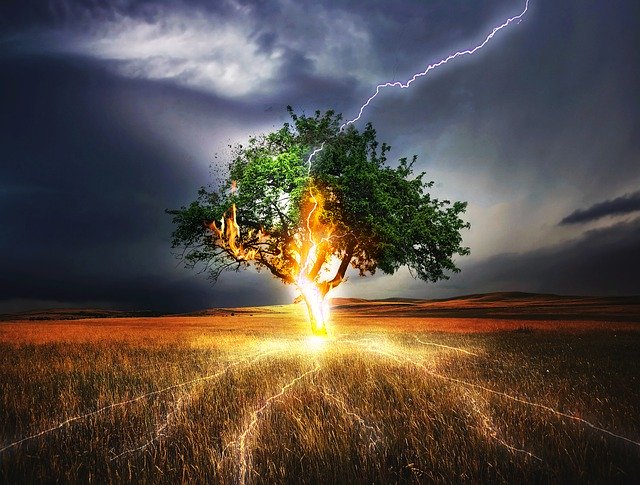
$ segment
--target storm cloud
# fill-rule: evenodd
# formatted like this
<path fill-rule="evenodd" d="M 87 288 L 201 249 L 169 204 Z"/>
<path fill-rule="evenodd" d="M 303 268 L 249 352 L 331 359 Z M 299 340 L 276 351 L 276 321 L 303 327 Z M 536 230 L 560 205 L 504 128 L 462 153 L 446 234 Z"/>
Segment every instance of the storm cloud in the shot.
<path fill-rule="evenodd" d="M 620 197 L 595 204 L 585 209 L 578 209 L 562 219 L 561 224 L 570 224 L 590 222 L 608 216 L 613 216 L 631 213 L 636 211 L 640 211 L 640 191 L 634 193 L 626 194 Z"/>
<path fill-rule="evenodd" d="M 589 231 L 578 239 L 523 254 L 507 254 L 497 255 L 469 268 L 467 275 L 475 287 L 480 287 L 485 291 L 494 291 L 506 288 L 516 290 L 565 294 L 590 295 L 637 295 L 640 269 L 640 218 L 631 222 L 617 224 L 613 226 Z"/>
<path fill-rule="evenodd" d="M 225 164 L 229 144 L 243 143 L 249 135 L 272 130 L 287 120 L 286 104 L 300 111 L 334 109 L 352 119 L 380 81 L 403 80 L 454 50 L 478 44 L 496 23 L 521 11 L 525 2 L 508 0 L 412 2 L 204 1 L 84 2 L 69 0 L 46 2 L 6 2 L 0 6 L 0 214 L 4 230 L 0 231 L 0 312 L 54 305 L 183 311 L 206 307 L 291 301 L 291 292 L 266 274 L 225 274 L 214 287 L 204 276 L 185 269 L 170 251 L 171 222 L 164 210 L 189 203 L 199 186 L 215 183 L 220 174 L 210 163 Z M 386 90 L 366 109 L 362 122 L 372 121 L 381 140 L 392 144 L 391 158 L 418 155 L 417 169 L 436 181 L 435 196 L 469 202 L 465 240 L 473 253 L 459 262 L 463 272 L 433 287 L 413 280 L 407 273 L 352 280 L 339 290 L 348 296 L 450 296 L 481 291 L 508 290 L 594 294 L 639 293 L 636 218 L 595 229 L 584 224 L 623 213 L 632 218 L 640 200 L 640 116 L 635 98 L 638 91 L 640 19 L 635 1 L 533 1 L 526 19 L 502 33 L 478 55 L 457 61 L 415 83 L 410 90 Z"/>

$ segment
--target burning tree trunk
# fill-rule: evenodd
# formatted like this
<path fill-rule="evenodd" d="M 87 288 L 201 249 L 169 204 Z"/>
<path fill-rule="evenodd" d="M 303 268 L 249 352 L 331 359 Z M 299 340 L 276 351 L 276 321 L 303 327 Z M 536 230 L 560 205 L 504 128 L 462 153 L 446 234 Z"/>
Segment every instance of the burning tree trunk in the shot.
<path fill-rule="evenodd" d="M 310 272 L 306 275 L 302 275 L 298 280 L 297 285 L 300 292 L 300 297 L 294 301 L 298 302 L 304 300 L 306 304 L 312 331 L 316 335 L 325 337 L 328 333 L 327 327 L 329 314 L 329 307 L 326 297 L 330 291 L 344 281 L 345 277 L 346 271 L 353 256 L 356 245 L 355 241 L 351 240 L 348 244 L 343 257 L 334 277 L 330 280 L 319 282 L 315 280 L 324 262 L 325 254 L 321 253 L 315 263 Z"/>

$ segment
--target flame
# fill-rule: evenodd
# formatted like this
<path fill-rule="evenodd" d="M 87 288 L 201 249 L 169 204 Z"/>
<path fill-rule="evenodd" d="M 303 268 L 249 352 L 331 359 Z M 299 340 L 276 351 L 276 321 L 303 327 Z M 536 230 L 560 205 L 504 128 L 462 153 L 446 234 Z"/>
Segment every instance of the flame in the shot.
<path fill-rule="evenodd" d="M 294 284 L 300 293 L 295 302 L 305 301 L 313 333 L 322 336 L 328 335 L 327 324 L 329 316 L 329 306 L 325 297 L 332 287 L 329 282 L 321 281 L 322 271 L 330 261 L 335 228 L 323 219 L 325 198 L 319 190 L 310 187 L 307 195 L 301 206 L 302 223 L 294 232 L 292 237 L 275 258 L 290 260 L 291 264 L 287 265 L 279 264 L 278 269 L 286 272 L 286 282 Z M 251 229 L 242 235 L 237 219 L 237 208 L 234 203 L 218 222 L 211 222 L 208 226 L 216 239 L 216 245 L 224 250 L 237 261 L 255 261 L 266 266 L 275 266 L 273 254 L 265 250 L 268 245 L 268 235 L 262 228 L 257 231 Z M 232 181 L 232 193 L 238 189 Z"/>
<path fill-rule="evenodd" d="M 221 219 L 219 229 L 214 220 L 208 226 L 216 236 L 218 240 L 223 242 L 223 246 L 237 261 L 249 261 L 256 260 L 260 250 L 261 249 L 253 247 L 246 250 L 241 240 L 240 227 L 237 222 L 237 210 L 234 203 L 230 210 L 230 214 L 225 213 Z M 266 239 L 266 233 L 260 228 L 253 238 L 254 230 L 249 230 L 247 239 L 257 239 L 257 243 L 264 243 Z"/>

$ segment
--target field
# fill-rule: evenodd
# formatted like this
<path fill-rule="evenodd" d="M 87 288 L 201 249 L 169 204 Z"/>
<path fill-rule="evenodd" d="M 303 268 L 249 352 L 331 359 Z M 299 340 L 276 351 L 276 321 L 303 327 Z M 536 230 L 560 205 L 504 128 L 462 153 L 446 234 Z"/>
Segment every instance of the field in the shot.
<path fill-rule="evenodd" d="M 88 311 L 30 314 L 0 320 L 0 483 L 80 482 L 215 483 L 303 483 L 558 482 L 640 482 L 640 298 L 602 299 L 495 293 L 439 302 L 335 300 L 332 316 L 332 336 L 327 339 L 310 338 L 302 306 L 222 309 L 181 316 L 127 316 Z"/>

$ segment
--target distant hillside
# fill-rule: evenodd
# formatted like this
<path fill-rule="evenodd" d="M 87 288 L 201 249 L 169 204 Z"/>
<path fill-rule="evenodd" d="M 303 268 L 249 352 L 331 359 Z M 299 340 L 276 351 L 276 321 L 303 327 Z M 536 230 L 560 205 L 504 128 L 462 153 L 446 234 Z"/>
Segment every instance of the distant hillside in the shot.
<path fill-rule="evenodd" d="M 37 321 L 60 320 L 74 320 L 85 319 L 147 317 L 174 316 L 187 316 L 191 317 L 206 316 L 229 316 L 238 315 L 281 314 L 288 313 L 287 309 L 291 305 L 272 305 L 270 306 L 228 308 L 213 308 L 178 314 L 173 314 L 149 311 L 128 311 L 93 309 L 68 309 L 70 308 L 38 310 L 28 311 L 10 314 L 0 314 L 0 321 Z"/>
<path fill-rule="evenodd" d="M 338 314 L 364 314 L 377 316 L 463 318 L 497 318 L 543 320 L 573 319 L 578 320 L 603 320 L 640 322 L 640 296 L 618 297 L 589 297 L 513 292 L 498 292 L 494 293 L 468 295 L 448 299 L 424 300 L 393 298 L 382 300 L 369 300 L 338 298 L 333 300 L 333 311 Z"/>
<path fill-rule="evenodd" d="M 289 313 L 291 305 L 270 305 L 268 306 L 259 306 L 228 308 L 213 308 L 186 313 L 179 315 L 188 316 L 223 316 L 246 315 L 251 315 L 249 316 L 264 314 L 284 314 Z"/>
<path fill-rule="evenodd" d="M 32 321 L 55 320 L 74 320 L 92 318 L 114 318 L 137 317 L 150 317 L 163 315 L 159 312 L 145 311 L 132 312 L 112 310 L 94 309 L 75 309 L 64 308 L 60 309 L 52 309 L 28 311 L 10 314 L 0 314 L 0 321 L 6 321 L 25 320 Z"/>

